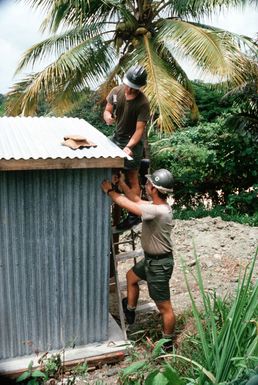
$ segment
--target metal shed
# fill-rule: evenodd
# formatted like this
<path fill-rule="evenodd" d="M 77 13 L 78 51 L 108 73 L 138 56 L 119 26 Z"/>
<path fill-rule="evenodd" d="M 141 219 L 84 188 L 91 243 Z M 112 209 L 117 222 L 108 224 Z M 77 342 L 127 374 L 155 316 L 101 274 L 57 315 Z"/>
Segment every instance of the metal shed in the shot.
<path fill-rule="evenodd" d="M 110 201 L 100 188 L 101 180 L 111 177 L 111 168 L 123 167 L 126 154 L 115 145 L 104 135 L 84 120 L 75 118 L 58 118 L 2 117 L 0 121 L 0 370 L 5 369 L 8 362 L 40 352 L 75 346 L 82 355 L 94 345 L 110 339 L 109 332 L 110 317 L 108 307 L 110 230 Z M 71 134 L 81 135 L 96 143 L 96 147 L 73 150 L 62 145 L 63 138 Z"/>

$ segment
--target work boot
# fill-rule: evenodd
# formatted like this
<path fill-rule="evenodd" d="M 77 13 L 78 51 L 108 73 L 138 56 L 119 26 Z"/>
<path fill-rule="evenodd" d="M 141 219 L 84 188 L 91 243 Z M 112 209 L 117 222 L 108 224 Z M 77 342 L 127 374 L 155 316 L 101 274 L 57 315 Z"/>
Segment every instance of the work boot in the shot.
<path fill-rule="evenodd" d="M 172 339 L 170 339 L 165 342 L 164 343 L 162 346 L 162 348 L 165 352 L 166 353 L 171 353 L 173 351 L 174 345 L 172 341 Z"/>
<path fill-rule="evenodd" d="M 136 225 L 138 225 L 141 221 L 141 217 L 137 216 L 133 214 L 129 213 L 127 217 L 121 222 L 116 226 L 117 231 L 118 230 L 127 230 L 131 228 Z"/>
<path fill-rule="evenodd" d="M 128 305 L 128 301 L 127 297 L 125 298 L 123 298 L 122 301 L 123 310 L 126 320 L 129 325 L 132 325 L 134 323 L 135 319 L 135 310 L 128 310 L 127 305 Z"/>

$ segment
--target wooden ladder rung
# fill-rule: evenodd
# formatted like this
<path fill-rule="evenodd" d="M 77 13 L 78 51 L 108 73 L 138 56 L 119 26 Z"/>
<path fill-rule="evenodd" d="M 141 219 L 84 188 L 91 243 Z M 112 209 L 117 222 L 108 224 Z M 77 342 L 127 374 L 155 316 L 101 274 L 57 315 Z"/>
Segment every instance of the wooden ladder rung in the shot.
<path fill-rule="evenodd" d="M 147 303 L 146 303 L 139 305 L 137 305 L 136 312 L 141 312 L 152 311 L 156 310 L 157 312 L 158 310 L 156 306 L 155 303 L 151 302 Z"/>
<path fill-rule="evenodd" d="M 129 243 L 133 245 L 134 243 L 134 241 L 132 240 L 123 240 L 125 241 L 114 242 L 114 246 L 115 245 L 130 244 Z"/>
<path fill-rule="evenodd" d="M 143 257 L 144 255 L 144 253 L 142 249 L 138 249 L 140 250 L 134 250 L 127 252 L 118 253 L 115 257 L 116 261 L 120 261 L 130 259 L 139 257 Z"/>

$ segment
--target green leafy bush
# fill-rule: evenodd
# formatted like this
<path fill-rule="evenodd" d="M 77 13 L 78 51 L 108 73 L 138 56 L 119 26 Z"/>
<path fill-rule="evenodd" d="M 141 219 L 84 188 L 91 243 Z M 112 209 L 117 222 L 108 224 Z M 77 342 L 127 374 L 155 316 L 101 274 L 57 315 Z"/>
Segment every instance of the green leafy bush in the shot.
<path fill-rule="evenodd" d="M 85 380 L 87 374 L 88 368 L 87 362 L 82 362 L 77 365 L 70 370 L 70 377 L 65 378 L 66 367 L 62 355 L 64 355 L 66 351 L 62 351 L 62 352 L 50 355 L 48 353 L 44 353 L 38 361 L 40 366 L 36 368 L 33 367 L 33 360 L 29 364 L 28 369 L 19 376 L 16 381 L 20 385 L 39 385 L 62 383 L 66 383 L 66 385 L 74 385 L 78 378 Z"/>
<path fill-rule="evenodd" d="M 233 97 L 223 98 L 224 94 L 223 88 L 213 84 L 209 83 L 205 83 L 201 81 L 194 81 L 192 84 L 200 114 L 201 121 L 206 122 L 211 122 L 227 111 L 229 111 L 232 109 L 233 101 Z"/>
<path fill-rule="evenodd" d="M 248 199 L 243 193 L 257 183 L 258 171 L 258 142 L 253 134 L 249 132 L 237 131 L 224 125 L 224 118 L 220 118 L 216 123 L 204 124 L 181 131 L 177 131 L 173 136 L 160 138 L 153 136 L 150 140 L 152 167 L 153 169 L 162 168 L 167 168 L 172 171 L 175 179 L 174 196 L 177 205 L 191 207 L 195 207 L 206 200 L 211 199 L 213 205 L 220 204 L 226 205 L 233 204 L 232 195 L 237 193 L 240 200 L 243 197 L 245 201 L 245 212 L 250 213 L 255 212 L 256 208 L 255 199 Z M 241 206 L 238 199 L 238 207 Z M 254 195 L 251 191 L 250 194 Z"/>
<path fill-rule="evenodd" d="M 249 369 L 245 370 L 242 376 L 228 383 L 227 385 L 257 385 L 258 383 L 258 367 L 255 368 L 257 369 Z"/>
<path fill-rule="evenodd" d="M 254 185 L 253 188 L 248 191 L 242 191 L 238 194 L 230 194 L 228 197 L 227 210 L 232 212 L 232 214 L 237 213 L 248 213 L 253 215 L 258 212 L 258 185 Z"/>
<path fill-rule="evenodd" d="M 120 374 L 120 383 L 124 385 L 171 385 L 169 384 L 178 385 L 185 385 L 187 381 L 181 377 L 170 363 L 166 361 L 164 363 L 163 357 L 165 353 L 162 347 L 164 343 L 169 340 L 162 339 L 157 342 L 149 355 L 143 360 L 132 363 L 130 366 L 122 370 Z"/>
<path fill-rule="evenodd" d="M 36 385 L 43 384 L 45 379 L 46 381 L 48 378 L 45 373 L 37 369 L 33 369 L 33 361 L 31 361 L 28 367 L 28 369 L 17 378 L 17 383 L 21 384 L 21 385 L 25 384 L 30 385 Z"/>

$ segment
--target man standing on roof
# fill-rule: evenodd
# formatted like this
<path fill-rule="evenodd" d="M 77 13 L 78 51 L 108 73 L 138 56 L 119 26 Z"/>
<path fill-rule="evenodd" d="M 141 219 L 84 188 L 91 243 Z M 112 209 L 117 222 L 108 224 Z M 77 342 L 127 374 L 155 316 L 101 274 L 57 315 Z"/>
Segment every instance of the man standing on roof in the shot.
<path fill-rule="evenodd" d="M 146 175 L 147 181 L 145 187 L 146 193 L 150 201 L 141 200 L 139 196 L 120 178 L 118 184 L 124 195 L 115 191 L 110 181 L 104 180 L 101 186 L 103 191 L 118 205 L 134 214 L 142 217 L 142 228 L 141 241 L 144 252 L 144 258 L 133 266 L 127 273 L 127 297 L 123 299 L 123 309 L 128 324 L 133 324 L 135 319 L 135 311 L 139 295 L 139 287 L 138 282 L 141 280 L 146 280 L 148 285 L 149 295 L 155 302 L 161 314 L 163 325 L 163 337 L 169 339 L 166 345 L 167 350 L 172 347 L 172 335 L 176 321 L 170 299 L 169 281 L 171 277 L 174 263 L 172 250 L 171 231 L 173 226 L 172 217 L 172 211 L 167 202 L 168 194 L 172 192 L 173 182 L 172 174 L 167 169 L 161 169 L 156 171 L 151 175 Z"/>
<path fill-rule="evenodd" d="M 116 144 L 134 159 L 125 161 L 125 172 L 128 184 L 135 194 L 140 196 L 140 188 L 138 176 L 141 160 L 143 156 L 144 140 L 145 127 L 150 117 L 150 110 L 149 101 L 140 89 L 146 84 L 147 78 L 147 71 L 141 66 L 135 65 L 126 72 L 123 80 L 123 84 L 112 89 L 107 98 L 107 102 L 103 116 L 105 121 L 109 125 L 116 123 L 116 128 L 112 140 Z M 124 222 L 117 226 L 118 229 L 123 230 L 131 227 L 140 222 L 136 215 L 129 215 Z"/>

